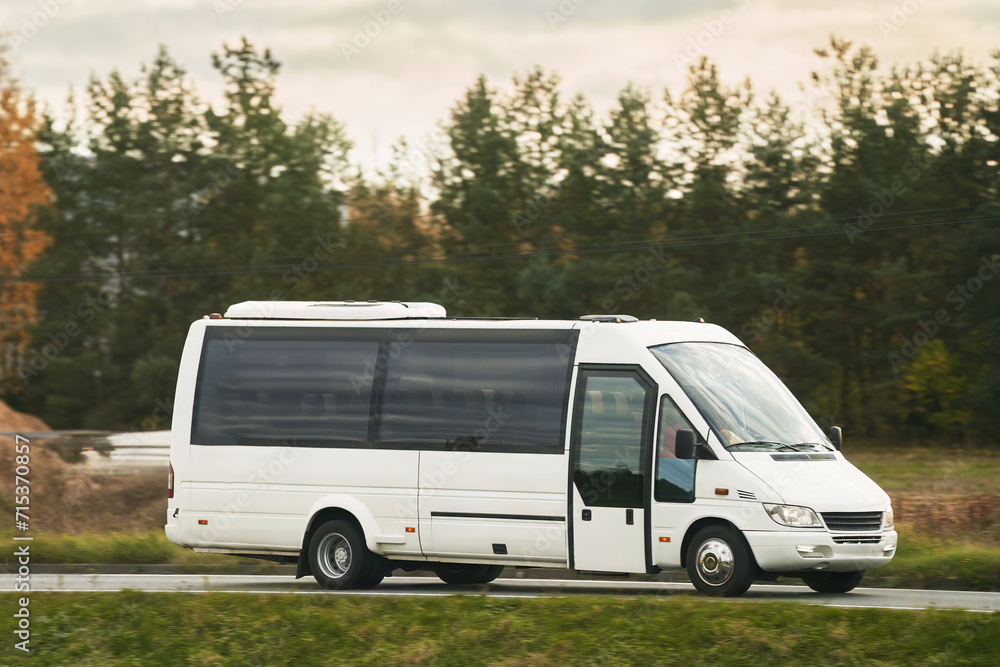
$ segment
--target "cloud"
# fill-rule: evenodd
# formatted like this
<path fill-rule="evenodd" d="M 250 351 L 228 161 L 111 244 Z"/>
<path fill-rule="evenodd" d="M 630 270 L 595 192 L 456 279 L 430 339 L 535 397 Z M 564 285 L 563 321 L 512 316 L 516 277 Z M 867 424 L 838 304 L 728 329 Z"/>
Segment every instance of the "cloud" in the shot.
<path fill-rule="evenodd" d="M 295 118 L 311 109 L 331 113 L 345 124 L 363 160 L 383 159 L 399 134 L 418 139 L 429 132 L 480 73 L 505 86 L 512 75 L 538 65 L 561 74 L 565 96 L 582 92 L 600 113 L 612 105 L 619 91 L 630 81 L 658 93 L 666 86 L 676 95 L 685 84 L 686 70 L 677 64 L 693 40 L 719 67 L 722 78 L 733 85 L 750 76 L 760 96 L 772 88 L 791 98 L 812 70 L 828 68 L 811 50 L 827 44 L 831 33 L 872 45 L 885 66 L 927 59 L 935 47 L 945 51 L 961 48 L 970 59 L 985 61 L 1000 37 L 994 0 L 958 0 L 953 3 L 924 3 L 887 37 L 877 23 L 893 9 L 884 3 L 826 5 L 792 0 L 688 0 L 667 2 L 572 0 L 523 0 L 468 2 L 453 0 L 399 0 L 399 10 L 385 23 L 391 0 L 286 0 L 278 4 L 246 0 L 69 0 L 20 50 L 16 67 L 24 85 L 53 105 L 60 106 L 71 84 L 80 92 L 93 72 L 104 78 L 115 67 L 129 77 L 137 75 L 140 62 L 150 62 L 161 42 L 190 73 L 202 98 L 218 99 L 222 83 L 210 65 L 210 53 L 245 36 L 258 47 L 269 47 L 281 64 L 277 102 Z M 13 30 L 39 8 L 36 1 L 6 0 L 0 7 L 0 25 Z M 359 49 L 354 38 L 368 30 L 369 43 Z M 723 10 L 732 14 L 722 31 L 717 30 Z M 547 11 L 567 19 L 552 26 Z M 227 2 L 232 11 L 216 12 L 217 2 Z M 348 59 L 343 45 L 358 48 Z"/>

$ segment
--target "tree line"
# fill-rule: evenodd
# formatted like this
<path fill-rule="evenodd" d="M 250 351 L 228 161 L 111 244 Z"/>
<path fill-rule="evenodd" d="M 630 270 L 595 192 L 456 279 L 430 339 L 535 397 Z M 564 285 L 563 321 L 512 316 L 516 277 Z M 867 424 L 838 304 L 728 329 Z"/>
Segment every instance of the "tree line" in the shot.
<path fill-rule="evenodd" d="M 311 114 L 293 122 L 272 102 L 281 67 L 271 54 L 244 41 L 212 56 L 226 90 L 221 104 L 202 101 L 165 48 L 133 79 L 115 72 L 89 82 L 83 114 L 43 115 L 30 128 L 34 165 L 40 176 L 16 209 L 0 205 L 2 341 L 7 344 L 2 384 L 6 400 L 61 427 L 166 428 L 180 352 L 189 322 L 243 300 L 429 299 L 456 315 L 573 318 L 592 313 L 620 313 L 655 319 L 705 319 L 733 331 L 782 377 L 820 422 L 840 424 L 848 434 L 882 439 L 969 438 L 991 442 L 1000 420 L 1000 170 L 1000 52 L 986 65 L 942 54 L 884 71 L 871 49 L 835 38 L 819 55 L 826 69 L 806 83 L 802 102 L 790 104 L 774 93 L 759 95 L 750 82 L 727 86 L 710 60 L 695 62 L 679 94 L 624 86 L 608 113 L 599 116 L 582 96 L 565 96 L 556 74 L 536 68 L 499 87 L 480 77 L 456 101 L 436 134 L 417 144 L 398 141 L 390 162 L 373 174 L 352 163 L 344 127 L 328 114 Z M 16 125 L 0 96 L 3 126 Z"/>

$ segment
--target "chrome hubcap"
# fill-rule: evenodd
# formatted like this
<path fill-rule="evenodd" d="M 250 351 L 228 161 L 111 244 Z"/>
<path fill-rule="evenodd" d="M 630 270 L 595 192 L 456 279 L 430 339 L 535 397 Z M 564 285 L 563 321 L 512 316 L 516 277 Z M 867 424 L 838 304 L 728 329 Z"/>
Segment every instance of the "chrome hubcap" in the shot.
<path fill-rule="evenodd" d="M 352 562 L 352 551 L 349 543 L 341 534 L 333 533 L 323 537 L 318 548 L 319 564 L 323 574 L 329 578 L 339 578 L 345 575 Z"/>
<path fill-rule="evenodd" d="M 719 538 L 712 538 L 703 542 L 697 553 L 697 565 L 696 569 L 699 576 L 703 581 L 711 585 L 721 585 L 727 582 L 732 575 L 734 568 L 734 557 L 730 546 Z"/>

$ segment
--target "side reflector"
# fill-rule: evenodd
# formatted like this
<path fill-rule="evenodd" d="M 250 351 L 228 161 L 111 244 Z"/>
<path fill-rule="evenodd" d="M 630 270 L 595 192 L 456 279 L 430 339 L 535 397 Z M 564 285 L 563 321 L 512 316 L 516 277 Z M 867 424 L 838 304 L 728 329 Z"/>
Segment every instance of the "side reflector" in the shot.
<path fill-rule="evenodd" d="M 660 537 L 659 538 L 659 542 L 665 543 L 669 543 L 672 539 L 669 537 L 662 536 Z"/>
<path fill-rule="evenodd" d="M 168 479 L 168 483 L 167 498 L 174 498 L 174 472 L 172 466 L 172 462 L 169 463 Z"/>
<path fill-rule="evenodd" d="M 410 533 L 414 533 L 415 531 L 415 527 L 405 527 L 405 532 Z"/>
<path fill-rule="evenodd" d="M 729 493 L 729 489 L 725 488 L 716 488 L 715 490 L 715 494 L 718 495 L 728 495 Z"/>
<path fill-rule="evenodd" d="M 198 525 L 207 525 L 208 523 L 208 521 L 204 519 L 199 519 L 198 521 Z"/>

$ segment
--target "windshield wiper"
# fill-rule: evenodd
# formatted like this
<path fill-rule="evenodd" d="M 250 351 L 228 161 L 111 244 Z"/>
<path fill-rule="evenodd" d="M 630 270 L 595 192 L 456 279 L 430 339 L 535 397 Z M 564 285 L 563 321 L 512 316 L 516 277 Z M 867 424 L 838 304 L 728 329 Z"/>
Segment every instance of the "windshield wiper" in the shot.
<path fill-rule="evenodd" d="M 831 451 L 830 450 L 829 446 L 822 443 L 808 442 L 801 443 L 797 443 L 796 445 L 790 445 L 790 447 L 798 448 L 803 447 L 807 447 L 811 448 L 818 447 L 822 448 L 827 451 Z M 802 449 L 795 449 L 795 451 L 809 451 Z"/>
<path fill-rule="evenodd" d="M 734 443 L 728 447 L 730 448 L 734 448 L 746 445 L 752 446 L 771 445 L 777 446 L 777 451 L 800 451 L 793 446 L 781 442 L 767 441 L 751 441 L 747 442 Z"/>

